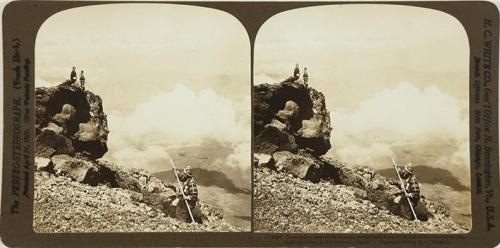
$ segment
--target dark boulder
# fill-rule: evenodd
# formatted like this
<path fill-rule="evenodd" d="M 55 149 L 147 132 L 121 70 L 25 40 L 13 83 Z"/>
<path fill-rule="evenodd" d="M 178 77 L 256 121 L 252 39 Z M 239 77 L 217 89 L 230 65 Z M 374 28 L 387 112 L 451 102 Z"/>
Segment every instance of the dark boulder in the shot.
<path fill-rule="evenodd" d="M 53 166 L 50 159 L 49 159 L 42 157 L 35 157 L 35 166 L 36 170 L 45 171 L 51 171 Z"/>
<path fill-rule="evenodd" d="M 259 167 L 263 167 L 274 168 L 275 163 L 274 159 L 271 155 L 263 153 L 255 153 L 253 154 L 254 162 L 254 166 Z"/>
<path fill-rule="evenodd" d="M 254 152 L 259 153 L 272 154 L 277 151 L 289 151 L 295 154 L 298 150 L 298 146 L 295 141 L 295 137 L 285 131 L 280 131 L 276 126 L 269 125 L 261 132 L 257 136 L 255 140 L 255 145 Z"/>
<path fill-rule="evenodd" d="M 53 169 L 56 175 L 63 175 L 68 177 L 78 182 L 85 183 L 91 185 L 97 185 L 101 180 L 100 176 L 98 172 L 98 168 L 90 161 L 85 160 L 77 158 L 74 158 L 64 154 L 65 155 L 56 155 L 51 158 L 51 161 L 53 165 Z"/>
<path fill-rule="evenodd" d="M 304 156 L 297 154 L 293 154 L 287 151 L 281 151 L 273 154 L 273 158 L 275 162 L 275 166 L 278 171 L 282 171 L 293 175 L 301 179 L 308 180 L 314 182 L 319 182 L 320 178 L 321 178 L 320 165 L 315 162 L 312 158 Z"/>
<path fill-rule="evenodd" d="M 38 134 L 35 141 L 36 148 L 35 155 L 39 157 L 43 157 L 48 158 L 52 157 L 54 155 L 61 154 L 74 155 L 75 151 L 72 140 L 61 134 L 63 132 L 53 129 L 57 129 L 54 123 L 47 128 L 43 128 Z"/>
<path fill-rule="evenodd" d="M 158 194 L 175 195 L 175 186 L 163 182 L 146 171 L 138 169 L 124 169 L 117 166 L 102 159 L 95 161 L 102 179 L 100 183 L 109 185 L 110 187 L 114 187 L 131 190 L 145 195 L 150 194 Z"/>

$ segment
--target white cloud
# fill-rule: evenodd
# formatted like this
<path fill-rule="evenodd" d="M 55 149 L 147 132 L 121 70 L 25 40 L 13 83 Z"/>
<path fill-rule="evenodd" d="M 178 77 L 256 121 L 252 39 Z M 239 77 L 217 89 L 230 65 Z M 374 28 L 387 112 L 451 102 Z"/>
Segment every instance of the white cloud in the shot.
<path fill-rule="evenodd" d="M 249 140 L 249 123 L 242 122 L 237 118 L 238 114 L 233 101 L 217 95 L 213 90 L 207 89 L 197 92 L 191 90 L 185 86 L 177 84 L 172 91 L 161 92 L 151 98 L 146 102 L 138 104 L 136 108 L 132 113 L 111 115 L 109 117 L 110 129 L 113 133 L 110 136 L 110 143 L 114 139 L 124 139 L 132 137 L 144 137 L 144 135 L 155 134 L 155 142 L 163 142 L 172 143 L 176 142 L 183 143 L 195 141 L 205 138 L 212 138 L 222 141 L 229 141 L 233 142 Z"/>
<path fill-rule="evenodd" d="M 333 147 L 331 154 L 344 161 L 357 164 L 365 165 L 380 169 L 391 166 L 390 156 L 395 155 L 408 162 L 446 169 L 456 176 L 463 184 L 468 185 L 470 176 L 469 165 L 469 143 L 468 116 L 464 115 L 457 100 L 436 86 L 429 86 L 421 89 L 407 82 L 401 82 L 395 87 L 386 89 L 368 98 L 360 103 L 357 109 L 349 112 L 333 110 L 331 114 L 333 129 L 331 140 Z"/>
<path fill-rule="evenodd" d="M 241 188 L 250 189 L 251 187 L 251 167 L 249 162 L 251 158 L 250 156 L 251 152 L 251 146 L 250 142 L 246 143 L 239 143 L 233 146 L 234 152 L 227 157 L 225 163 L 221 164 L 218 170 L 226 171 L 226 175 L 233 177 L 233 175 L 240 175 L 240 177 L 236 177 L 234 181 L 235 185 Z"/>
<path fill-rule="evenodd" d="M 227 160 L 212 164 L 213 168 L 204 168 L 221 171 L 235 180 L 235 184 L 250 184 L 250 100 L 245 98 L 240 103 L 220 96 L 210 89 L 206 89 L 196 92 L 179 83 L 170 91 L 160 92 L 145 102 L 138 104 L 132 113 L 121 113 L 115 112 L 108 115 L 109 127 L 110 131 L 108 145 L 110 150 L 106 156 L 123 166 L 148 169 L 161 168 L 168 160 L 167 147 L 201 144 L 203 140 L 209 139 L 232 144 L 233 148 L 233 153 L 227 156 Z M 188 156 L 195 156 L 198 154 L 188 154 Z"/>
<path fill-rule="evenodd" d="M 435 166 L 439 168 L 448 168 L 452 173 L 455 176 L 465 185 L 470 186 L 470 152 L 469 148 L 470 148 L 469 140 L 462 140 L 462 141 L 456 150 L 450 156 L 444 155 L 442 156 L 436 161 Z"/>
<path fill-rule="evenodd" d="M 379 93 L 361 102 L 357 110 L 352 113 L 336 113 L 334 117 L 336 118 L 336 125 L 340 128 L 347 127 L 360 137 L 367 132 L 374 130 L 383 130 L 385 135 L 387 133 L 401 137 L 415 139 L 425 138 L 431 136 L 463 138 L 468 136 L 467 124 L 460 116 L 461 111 L 457 100 L 434 86 L 427 87 L 422 90 L 406 82 L 402 82 L 394 88 L 386 89 Z"/>
<path fill-rule="evenodd" d="M 147 168 L 153 165 L 161 164 L 168 160 L 168 155 L 164 148 L 156 145 L 151 145 L 142 150 L 140 150 L 134 147 L 121 147 L 119 150 L 113 151 L 112 158 L 120 164 L 118 165 L 124 165 L 128 167 L 135 168 Z"/>

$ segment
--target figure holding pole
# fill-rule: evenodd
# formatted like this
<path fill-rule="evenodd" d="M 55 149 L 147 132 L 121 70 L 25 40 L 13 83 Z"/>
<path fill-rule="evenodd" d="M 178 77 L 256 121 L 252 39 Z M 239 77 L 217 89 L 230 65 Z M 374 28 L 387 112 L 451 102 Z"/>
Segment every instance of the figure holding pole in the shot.
<path fill-rule="evenodd" d="M 400 195 L 394 199 L 394 203 L 400 204 L 400 212 L 403 217 L 410 219 L 417 221 L 419 220 L 416 213 L 415 209 L 420 199 L 420 190 L 419 185 L 417 181 L 411 168 L 411 164 L 407 165 L 404 170 L 400 172 L 400 170 L 393 157 L 391 155 L 392 162 L 398 176 L 404 196 Z M 401 202 L 403 197 L 407 199 L 408 206 L 411 211 L 411 216 L 408 215 L 406 207 L 406 203 Z M 405 179 L 406 183 L 402 180 Z"/>
<path fill-rule="evenodd" d="M 189 168 L 185 169 L 180 173 L 176 168 L 171 158 L 169 156 L 169 160 L 172 167 L 178 183 L 180 188 L 181 196 L 185 204 L 185 209 L 182 205 L 177 208 L 180 211 L 176 211 L 176 216 L 181 219 L 185 220 L 184 215 L 186 209 L 192 223 L 196 223 L 192 210 L 195 208 L 198 201 L 198 194 L 197 187 L 193 178 L 191 172 Z M 178 201 L 173 204 L 177 205 Z"/>

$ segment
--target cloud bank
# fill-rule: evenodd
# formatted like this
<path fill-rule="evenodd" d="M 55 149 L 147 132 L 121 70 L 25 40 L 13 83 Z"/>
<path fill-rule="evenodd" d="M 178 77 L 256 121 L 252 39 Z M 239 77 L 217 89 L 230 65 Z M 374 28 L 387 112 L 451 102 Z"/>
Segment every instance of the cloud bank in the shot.
<path fill-rule="evenodd" d="M 108 145 L 110 150 L 106 157 L 125 167 L 141 168 L 156 172 L 157 168 L 168 169 L 168 148 L 202 145 L 203 141 L 210 140 L 231 144 L 233 152 L 217 163 L 206 163 L 206 169 L 218 170 L 234 179 L 237 185 L 249 187 L 250 181 L 250 98 L 248 97 L 239 102 L 234 101 L 216 94 L 213 90 L 209 89 L 194 91 L 184 85 L 178 84 L 170 91 L 160 92 L 145 102 L 138 104 L 133 112 L 127 113 L 111 112 L 108 117 L 110 131 Z M 196 156 L 199 154 L 186 154 L 186 156 Z"/>
<path fill-rule="evenodd" d="M 447 169 L 465 185 L 470 185 L 468 109 L 464 110 L 456 98 L 448 94 L 435 86 L 428 86 L 421 89 L 407 82 L 401 82 L 397 86 L 386 89 L 362 101 L 356 109 L 348 112 L 333 108 L 331 114 L 333 129 L 331 140 L 333 148 L 329 153 L 342 161 L 373 167 L 377 169 L 391 167 L 391 155 L 394 155 L 401 164 L 411 162 L 415 165 L 424 165 Z"/>

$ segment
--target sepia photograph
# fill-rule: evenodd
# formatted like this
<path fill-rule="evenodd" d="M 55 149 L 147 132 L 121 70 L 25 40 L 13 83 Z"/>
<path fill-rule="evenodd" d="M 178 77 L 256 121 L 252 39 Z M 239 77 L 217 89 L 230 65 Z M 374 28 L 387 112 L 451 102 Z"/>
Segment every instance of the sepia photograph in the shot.
<path fill-rule="evenodd" d="M 498 126 L 500 5 L 487 1 L 429 1 L 404 2 L 240 1 L 151 2 L 133 1 L 7 1 L 2 5 L 3 75 L 3 158 L 0 227 L 1 244 L 6 247 L 54 246 L 213 247 L 493 247 L 499 244 L 499 179 Z"/>
<path fill-rule="evenodd" d="M 255 41 L 253 101 L 254 157 L 253 162 L 254 231 L 264 233 L 398 233 L 465 234 L 471 230 L 471 189 L 469 133 L 469 46 L 467 34 L 459 21 L 445 12 L 412 6 L 343 4 L 289 10 L 270 17 L 261 27 Z"/>
<path fill-rule="evenodd" d="M 35 85 L 36 89 L 35 162 L 33 228 L 36 233 L 123 232 L 249 232 L 251 220 L 251 116 L 250 45 L 246 31 L 238 20 L 226 12 L 202 7 L 167 4 L 127 4 L 97 5 L 67 9 L 53 15 L 43 23 L 37 34 L 35 51 L 36 57 Z"/>

